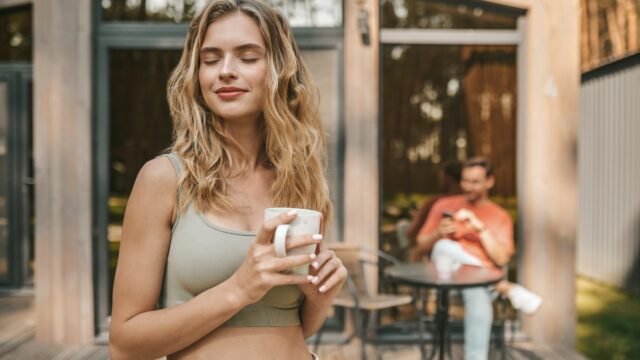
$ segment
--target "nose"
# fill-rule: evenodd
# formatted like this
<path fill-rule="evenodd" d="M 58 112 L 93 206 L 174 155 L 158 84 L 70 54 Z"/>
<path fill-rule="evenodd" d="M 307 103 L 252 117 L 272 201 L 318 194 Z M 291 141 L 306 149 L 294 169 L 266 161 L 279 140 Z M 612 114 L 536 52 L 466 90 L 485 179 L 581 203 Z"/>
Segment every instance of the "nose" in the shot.
<path fill-rule="evenodd" d="M 229 56 L 225 56 L 223 60 L 222 66 L 220 70 L 219 76 L 220 80 L 224 80 L 233 79 L 237 78 L 236 68 L 235 67 L 236 65 L 234 60 L 233 57 Z"/>

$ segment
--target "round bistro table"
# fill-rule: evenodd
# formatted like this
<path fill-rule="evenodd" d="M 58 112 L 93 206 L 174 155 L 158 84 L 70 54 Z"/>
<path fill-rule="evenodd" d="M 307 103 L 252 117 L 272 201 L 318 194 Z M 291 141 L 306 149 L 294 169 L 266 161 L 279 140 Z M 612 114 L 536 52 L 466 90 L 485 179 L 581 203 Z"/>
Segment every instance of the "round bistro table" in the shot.
<path fill-rule="evenodd" d="M 427 359 L 424 336 L 425 331 L 425 300 L 421 289 L 435 288 L 437 292 L 437 308 L 435 318 L 435 322 L 437 330 L 433 348 L 429 358 L 434 359 L 437 343 L 439 359 L 444 359 L 446 336 L 448 331 L 449 313 L 449 289 L 463 289 L 477 287 L 485 287 L 495 284 L 504 278 L 505 274 L 499 269 L 492 269 L 467 265 L 463 265 L 446 277 L 439 276 L 433 263 L 429 261 L 417 263 L 405 263 L 391 266 L 386 269 L 387 276 L 396 283 L 411 286 L 416 290 L 416 298 L 422 304 L 417 316 L 420 348 L 422 360 Z M 446 344 L 446 351 L 451 359 L 450 344 Z"/>

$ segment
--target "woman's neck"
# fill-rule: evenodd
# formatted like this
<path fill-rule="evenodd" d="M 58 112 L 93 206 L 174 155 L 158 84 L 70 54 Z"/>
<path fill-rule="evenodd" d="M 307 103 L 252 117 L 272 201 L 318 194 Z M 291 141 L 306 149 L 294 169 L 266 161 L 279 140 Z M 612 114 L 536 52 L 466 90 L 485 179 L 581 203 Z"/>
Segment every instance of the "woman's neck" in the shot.
<path fill-rule="evenodd" d="M 228 134 L 230 136 L 236 141 L 243 153 L 240 153 L 239 149 L 234 148 L 230 148 L 231 156 L 235 164 L 239 164 L 241 159 L 246 161 L 249 166 L 249 169 L 255 169 L 259 164 L 260 153 L 262 146 L 262 141 L 260 133 L 260 128 L 259 121 L 229 124 L 231 122 L 226 122 L 225 127 Z"/>

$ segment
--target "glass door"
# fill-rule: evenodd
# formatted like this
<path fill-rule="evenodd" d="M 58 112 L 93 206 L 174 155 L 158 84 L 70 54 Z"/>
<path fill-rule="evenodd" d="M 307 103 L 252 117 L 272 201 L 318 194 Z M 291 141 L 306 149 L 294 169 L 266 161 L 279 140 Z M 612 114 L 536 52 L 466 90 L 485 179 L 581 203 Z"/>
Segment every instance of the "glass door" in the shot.
<path fill-rule="evenodd" d="M 517 204 L 518 110 L 519 91 L 522 87 L 518 80 L 519 66 L 518 62 L 523 38 L 520 20 L 525 13 L 521 10 L 484 2 L 461 0 L 452 1 L 434 0 L 410 0 L 402 1 L 382 0 L 381 5 L 381 77 L 380 100 L 381 104 L 380 137 L 382 195 L 381 233 L 380 248 L 406 260 L 411 241 L 398 232 L 399 224 L 410 220 L 418 206 L 443 192 L 441 171 L 447 165 L 476 156 L 487 157 L 494 165 L 496 176 L 496 185 L 492 192 L 492 199 L 510 211 L 515 221 Z"/>
<path fill-rule="evenodd" d="M 0 283 L 4 284 L 9 282 L 9 263 L 10 259 L 9 250 L 9 213 L 8 209 L 9 195 L 9 172 L 7 150 L 9 122 L 9 99 L 8 95 L 9 85 L 7 79 L 0 79 L 0 175 L 0 205 Z"/>
<path fill-rule="evenodd" d="M 0 11 L 0 84 L 0 287 L 19 288 L 33 285 L 34 265 L 34 229 L 35 223 L 34 206 L 32 132 L 32 5 L 26 4 L 17 6 L 3 7 Z"/>
<path fill-rule="evenodd" d="M 380 89 L 380 175 L 381 181 L 380 248 L 406 261 L 421 226 L 417 210 L 436 196 L 460 192 L 451 181 L 445 181 L 444 172 L 454 173 L 459 164 L 472 157 L 481 156 L 489 159 L 495 168 L 496 184 L 490 195 L 492 200 L 507 209 L 517 225 L 518 193 L 518 165 L 522 156 L 518 126 L 523 86 L 521 57 L 523 53 L 523 11 L 483 1 L 463 0 L 382 0 L 381 4 Z M 404 318 L 413 315 L 413 308 L 403 313 L 389 317 Z M 511 279 L 517 278 L 513 262 L 508 274 Z M 417 223 L 409 228 L 412 219 Z"/>
<path fill-rule="evenodd" d="M 34 259 L 34 236 L 33 167 L 31 134 L 32 128 L 31 105 L 31 94 L 32 86 L 30 65 L 0 64 L 0 285 L 12 288 L 20 288 L 33 285 Z"/>

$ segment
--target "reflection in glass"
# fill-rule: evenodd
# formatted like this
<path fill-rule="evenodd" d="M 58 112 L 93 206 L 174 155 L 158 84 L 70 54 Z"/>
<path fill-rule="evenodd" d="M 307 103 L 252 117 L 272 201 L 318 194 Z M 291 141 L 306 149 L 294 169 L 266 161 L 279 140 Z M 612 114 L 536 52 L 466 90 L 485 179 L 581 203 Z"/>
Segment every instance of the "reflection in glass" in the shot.
<path fill-rule="evenodd" d="M 189 22 L 197 12 L 208 1 L 204 0 L 101 0 L 101 6 L 104 21 L 138 21 L 161 22 Z M 269 0 L 268 2 L 282 9 L 289 19 L 291 26 L 298 27 L 337 27 L 342 25 L 342 0 Z"/>
<path fill-rule="evenodd" d="M 9 227 L 7 205 L 8 207 L 8 177 L 4 174 L 8 174 L 7 153 L 8 109 L 8 86 L 6 82 L 0 80 L 0 281 L 6 281 L 8 278 L 9 235 L 8 228 Z"/>
<path fill-rule="evenodd" d="M 31 5 L 26 6 L 13 7 L 0 10 L 0 61 L 31 61 L 32 57 L 32 18 Z"/>
<path fill-rule="evenodd" d="M 452 160 L 462 161 L 472 156 L 484 156 L 489 158 L 494 165 L 497 182 L 492 194 L 498 202 L 515 211 L 516 179 L 516 46 L 404 45 L 382 45 L 382 167 L 384 208 L 383 227 L 391 229 L 397 220 L 410 217 L 410 208 L 439 193 L 438 172 L 444 162 Z"/>
<path fill-rule="evenodd" d="M 26 84 L 26 107 L 25 111 L 27 116 L 25 140 L 26 140 L 25 148 L 26 152 L 26 185 L 25 198 L 26 214 L 25 235 L 23 238 L 27 240 L 26 247 L 26 252 L 24 255 L 26 258 L 26 276 L 25 283 L 31 285 L 33 282 L 35 267 L 35 228 L 36 224 L 35 213 L 35 195 L 34 182 L 35 176 L 34 167 L 33 144 L 33 84 L 32 80 L 28 80 Z"/>
<path fill-rule="evenodd" d="M 383 28 L 413 28 L 436 29 L 515 29 L 518 16 L 524 14 L 521 10 L 485 2 L 465 0 L 381 0 L 381 23 Z"/>

